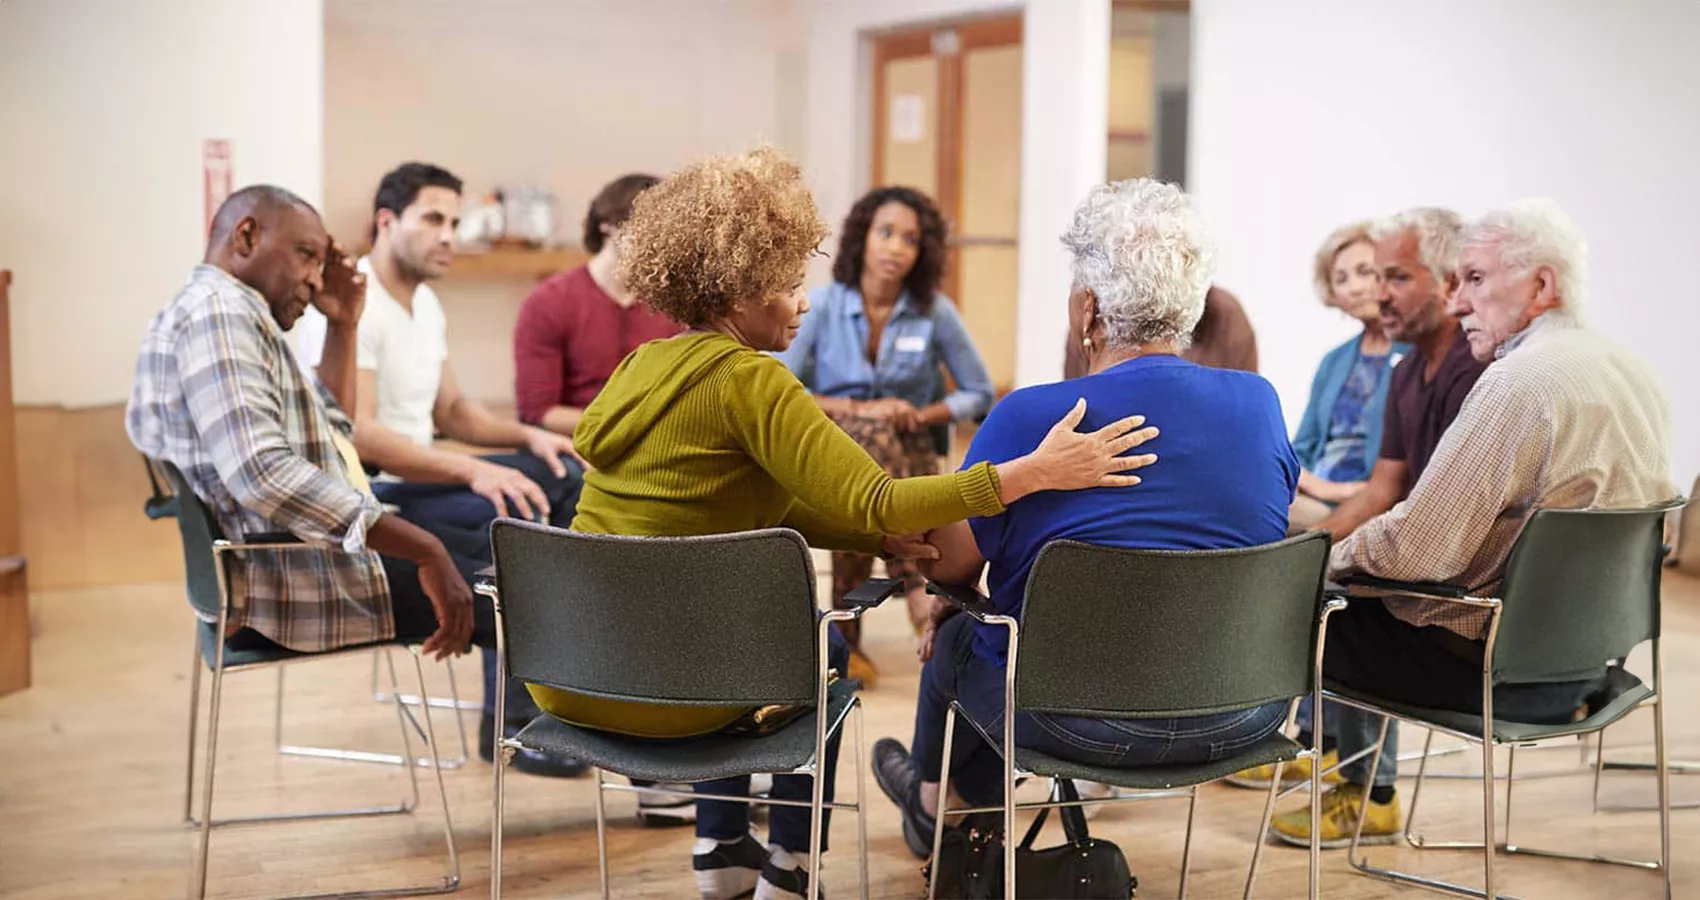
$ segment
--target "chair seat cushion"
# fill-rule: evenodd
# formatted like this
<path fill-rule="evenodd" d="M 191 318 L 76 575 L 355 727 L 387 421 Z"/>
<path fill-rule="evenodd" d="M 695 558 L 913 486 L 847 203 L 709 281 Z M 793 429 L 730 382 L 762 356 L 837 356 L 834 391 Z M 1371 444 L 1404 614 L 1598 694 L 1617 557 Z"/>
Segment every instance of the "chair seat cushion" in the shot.
<path fill-rule="evenodd" d="M 665 782 L 687 783 L 755 773 L 788 773 L 812 761 L 815 749 L 816 713 L 811 711 L 770 735 L 752 736 L 721 733 L 676 740 L 638 738 L 571 725 L 547 715 L 536 718 L 515 737 L 526 748 L 573 756 L 601 769 L 629 777 Z M 841 679 L 828 687 L 828 736 L 839 730 L 855 698 L 855 685 Z"/>
<path fill-rule="evenodd" d="M 337 648 L 333 650 L 321 652 L 305 652 L 292 650 L 275 644 L 264 647 L 237 649 L 226 647 L 224 655 L 224 664 L 226 671 L 245 667 L 277 663 L 307 657 L 321 657 L 329 654 L 349 652 L 397 644 L 395 641 L 380 641 Z M 215 666 L 218 645 L 214 624 L 202 621 L 199 629 L 202 658 L 209 669 Z"/>
<path fill-rule="evenodd" d="M 1192 786 L 1211 782 L 1247 768 L 1293 760 L 1304 747 L 1277 731 L 1232 756 L 1208 763 L 1130 768 L 1094 766 L 1056 758 L 1035 750 L 1017 747 L 1015 753 L 1018 768 L 1040 776 L 1089 780 L 1139 790 L 1153 790 Z"/>
<path fill-rule="evenodd" d="M 1610 666 L 1607 671 L 1606 683 L 1589 701 L 1587 715 L 1579 721 L 1547 724 L 1519 722 L 1495 718 L 1494 726 L 1495 743 L 1515 743 L 1594 732 L 1609 726 L 1629 713 L 1654 694 L 1640 679 L 1618 666 Z M 1323 686 L 1328 694 L 1351 699 L 1382 709 L 1401 719 L 1422 723 L 1429 723 L 1464 734 L 1479 736 L 1484 731 L 1481 715 L 1424 707 L 1390 701 L 1325 679 Z"/>

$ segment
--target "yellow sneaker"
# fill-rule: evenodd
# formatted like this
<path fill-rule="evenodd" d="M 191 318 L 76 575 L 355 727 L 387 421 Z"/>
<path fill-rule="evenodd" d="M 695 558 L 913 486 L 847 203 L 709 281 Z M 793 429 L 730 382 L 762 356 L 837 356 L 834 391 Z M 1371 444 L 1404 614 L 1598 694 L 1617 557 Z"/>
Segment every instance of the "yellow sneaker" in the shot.
<path fill-rule="evenodd" d="M 1268 789 L 1273 778 L 1275 766 L 1271 764 L 1247 769 L 1222 779 L 1228 784 L 1240 787 L 1256 789 Z M 1283 766 L 1281 776 L 1283 789 L 1309 780 L 1311 776 L 1311 762 L 1309 758 L 1301 758 L 1287 763 Z M 1344 783 L 1343 777 L 1336 771 L 1327 771 L 1340 763 L 1337 751 L 1327 751 L 1322 759 L 1324 772 L 1323 781 L 1324 785 L 1338 785 Z"/>
<path fill-rule="evenodd" d="M 1350 846 L 1357 823 L 1357 812 L 1365 797 L 1366 789 L 1358 785 L 1342 784 L 1322 795 L 1320 815 L 1320 847 L 1329 849 Z M 1369 802 L 1360 842 L 1366 844 L 1391 844 L 1400 832 L 1402 818 L 1397 794 L 1387 803 Z M 1278 839 L 1292 845 L 1309 847 L 1310 811 L 1308 804 L 1295 810 L 1274 816 L 1271 823 L 1272 831 Z"/>

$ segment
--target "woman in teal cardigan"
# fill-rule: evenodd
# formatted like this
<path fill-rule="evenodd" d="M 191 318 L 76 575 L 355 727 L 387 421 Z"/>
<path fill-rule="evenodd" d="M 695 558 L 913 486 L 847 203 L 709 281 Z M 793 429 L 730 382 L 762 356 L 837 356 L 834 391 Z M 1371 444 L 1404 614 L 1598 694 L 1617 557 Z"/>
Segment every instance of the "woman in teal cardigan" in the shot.
<path fill-rule="evenodd" d="M 1393 343 L 1382 331 L 1378 300 L 1380 281 L 1374 262 L 1374 245 L 1363 222 L 1336 229 L 1319 248 L 1315 261 L 1315 284 L 1320 300 L 1361 322 L 1364 330 L 1325 355 L 1314 378 L 1310 397 L 1293 444 L 1303 470 L 1289 520 L 1294 530 L 1307 528 L 1326 517 L 1332 508 L 1360 490 L 1379 456 L 1385 403 L 1392 367 L 1409 347 Z"/>

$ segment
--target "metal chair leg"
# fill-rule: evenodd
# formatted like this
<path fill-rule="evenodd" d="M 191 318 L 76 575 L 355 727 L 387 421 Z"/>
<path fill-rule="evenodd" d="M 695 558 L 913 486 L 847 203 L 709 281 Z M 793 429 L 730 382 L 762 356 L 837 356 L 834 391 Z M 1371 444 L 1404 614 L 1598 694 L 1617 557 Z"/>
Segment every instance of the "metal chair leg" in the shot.
<path fill-rule="evenodd" d="M 439 883 L 440 892 L 446 893 L 458 890 L 460 879 L 458 853 L 443 773 L 444 767 L 438 763 L 439 755 L 432 717 L 428 705 L 423 711 L 425 722 L 425 738 L 430 756 L 433 761 L 432 769 L 437 784 L 439 801 L 442 809 L 444 838 L 448 853 L 448 870 Z M 425 689 L 424 674 L 419 647 L 410 647 L 409 651 L 413 658 L 415 670 L 422 695 Z"/>
<path fill-rule="evenodd" d="M 194 635 L 195 639 L 190 670 L 190 694 L 188 724 L 187 753 L 184 805 L 184 823 L 194 822 L 193 809 L 196 739 L 198 720 L 201 672 L 204 665 L 200 648 L 200 625 L 197 621 Z"/>
<path fill-rule="evenodd" d="M 223 647 L 221 642 L 217 650 L 210 692 L 206 752 L 204 764 L 201 804 L 200 830 L 192 883 L 193 897 L 205 898 L 211 831 L 214 823 L 211 815 L 212 807 L 218 729 L 223 677 Z"/>
<path fill-rule="evenodd" d="M 607 847 L 604 772 L 599 766 L 595 771 L 596 785 L 595 806 L 598 848 L 599 879 L 602 900 L 609 900 L 610 894 Z"/>
<path fill-rule="evenodd" d="M 1654 708 L 1655 753 L 1657 770 L 1660 824 L 1660 866 L 1663 871 L 1664 889 L 1666 900 L 1672 897 L 1670 845 L 1670 813 L 1669 778 L 1670 774 L 1664 716 L 1664 690 L 1666 686 L 1660 639 L 1655 636 L 1652 648 L 1656 697 Z"/>
<path fill-rule="evenodd" d="M 1197 786 L 1189 788 L 1190 793 L 1180 872 L 1180 881 L 1178 893 L 1179 900 L 1186 900 L 1188 893 L 1188 888 L 1190 868 L 1190 854 L 1197 799 Z M 1013 854 L 1013 850 L 1009 843 L 1009 838 L 1006 838 L 1006 853 Z"/>
<path fill-rule="evenodd" d="M 394 683 L 393 661 L 389 654 L 389 646 L 373 649 L 373 695 L 378 702 L 389 703 L 398 700 L 406 706 L 420 706 L 422 696 L 430 701 L 428 705 L 457 710 L 455 717 L 461 752 L 459 757 L 435 761 L 422 757 L 413 758 L 413 765 L 425 769 L 439 764 L 446 769 L 459 769 L 467 763 L 469 756 L 465 727 L 458 713 L 461 706 L 454 683 L 452 664 L 449 669 L 452 699 L 428 698 L 422 686 L 419 695 L 401 693 Z M 274 743 L 277 754 L 323 759 L 401 766 L 406 755 L 328 747 L 285 744 L 283 733 L 285 695 L 284 684 L 284 666 L 278 666 L 274 716 Z M 377 682 L 380 659 L 391 668 L 392 690 L 387 692 L 380 691 Z"/>
<path fill-rule="evenodd" d="M 941 854 L 943 833 L 947 823 L 950 771 L 956 721 L 956 712 L 954 704 L 948 704 L 943 742 L 943 752 L 938 800 L 935 809 L 935 830 L 928 872 L 927 900 L 932 900 L 936 897 L 939 863 Z"/>
<path fill-rule="evenodd" d="M 514 751 L 509 739 L 504 736 L 503 729 L 499 727 L 495 731 L 493 753 L 493 808 L 491 830 L 491 899 L 501 899 L 504 826 L 504 771 Z M 498 598 L 495 605 L 497 620 L 497 685 L 504 685 L 507 674 L 500 603 Z M 505 722 L 506 690 L 496 690 L 495 721 L 499 724 Z M 600 775 L 597 794 L 601 793 Z"/>
<path fill-rule="evenodd" d="M 865 757 L 864 728 L 865 708 L 858 702 L 853 712 L 855 719 L 855 767 L 857 775 L 857 809 L 860 892 L 862 900 L 870 900 L 870 887 L 867 827 L 866 785 L 867 769 Z"/>

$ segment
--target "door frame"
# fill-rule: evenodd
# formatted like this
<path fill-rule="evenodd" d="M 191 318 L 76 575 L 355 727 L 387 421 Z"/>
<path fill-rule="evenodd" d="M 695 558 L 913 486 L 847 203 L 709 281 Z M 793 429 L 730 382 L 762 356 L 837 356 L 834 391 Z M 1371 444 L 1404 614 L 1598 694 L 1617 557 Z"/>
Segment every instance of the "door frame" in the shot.
<path fill-rule="evenodd" d="M 950 234 L 945 271 L 940 289 L 961 305 L 955 249 L 958 245 L 962 206 L 963 61 L 965 50 L 1023 44 L 1023 14 L 1017 11 L 883 31 L 872 35 L 872 143 L 870 185 L 885 186 L 885 148 L 890 113 L 886 95 L 885 64 L 897 60 L 931 56 L 939 61 L 937 92 L 937 151 L 934 200 L 949 225 Z"/>

